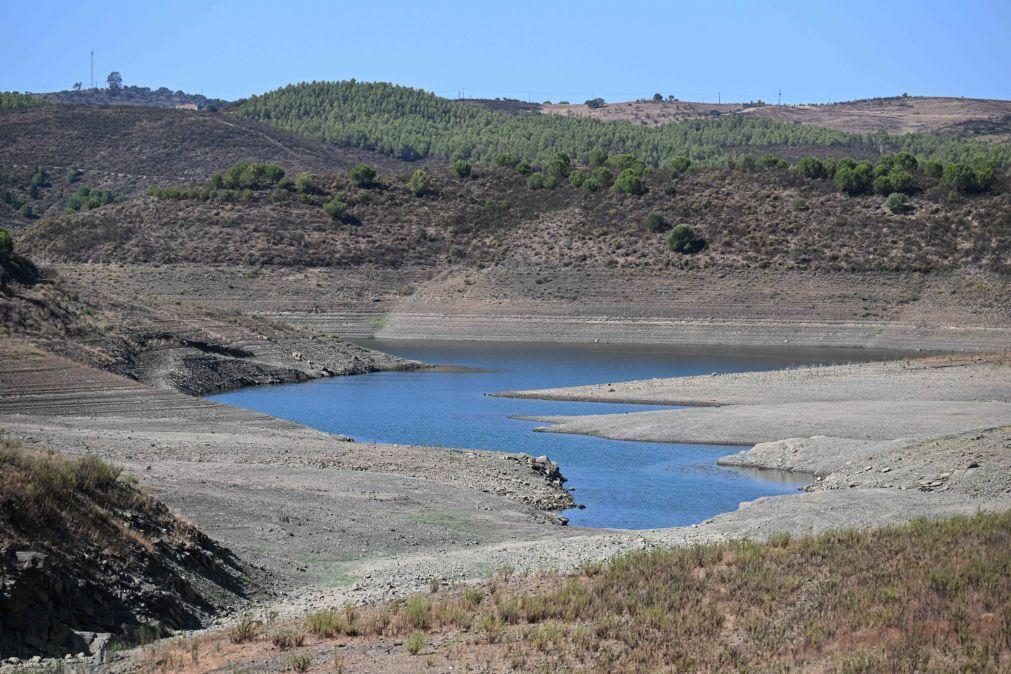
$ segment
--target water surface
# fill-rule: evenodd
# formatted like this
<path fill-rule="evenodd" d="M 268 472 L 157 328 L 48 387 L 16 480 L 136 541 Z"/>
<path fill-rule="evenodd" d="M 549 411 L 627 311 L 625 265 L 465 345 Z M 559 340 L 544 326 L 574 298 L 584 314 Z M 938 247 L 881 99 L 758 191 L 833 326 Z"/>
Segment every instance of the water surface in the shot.
<path fill-rule="evenodd" d="M 645 378 L 788 368 L 806 364 L 862 361 L 874 356 L 864 351 L 736 350 L 710 351 L 601 345 L 369 340 L 363 345 L 429 363 L 464 366 L 473 370 L 453 371 L 392 372 L 324 379 L 304 383 L 245 389 L 211 396 L 219 402 L 249 408 L 363 441 L 472 448 L 546 455 L 559 463 L 577 502 L 585 507 L 564 512 L 573 525 L 621 528 L 651 528 L 692 524 L 737 508 L 740 503 L 764 496 L 795 492 L 803 484 L 802 478 L 716 466 L 718 457 L 739 451 L 741 447 L 620 441 L 586 436 L 537 433 L 532 430 L 541 424 L 510 418 L 519 415 L 618 413 L 659 409 L 655 406 L 509 399 L 487 396 L 500 391 L 603 383 Z"/>

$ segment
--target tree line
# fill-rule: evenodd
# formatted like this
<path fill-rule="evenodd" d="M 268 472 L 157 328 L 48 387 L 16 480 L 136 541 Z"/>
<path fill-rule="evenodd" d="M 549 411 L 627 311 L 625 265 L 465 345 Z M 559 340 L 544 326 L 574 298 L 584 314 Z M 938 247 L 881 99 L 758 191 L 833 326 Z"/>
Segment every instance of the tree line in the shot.
<path fill-rule="evenodd" d="M 796 147 L 825 148 L 826 154 L 849 150 L 854 154 L 907 152 L 920 158 L 951 162 L 966 162 L 980 155 L 1000 166 L 1011 164 L 1011 148 L 949 137 L 918 134 L 895 136 L 882 133 L 863 135 L 740 115 L 725 115 L 718 118 L 679 121 L 651 128 L 626 122 L 550 115 L 515 115 L 448 100 L 417 89 L 385 83 L 363 83 L 351 81 L 294 84 L 247 100 L 237 107 L 238 114 L 343 146 L 365 148 L 410 161 L 431 156 L 491 163 L 505 152 L 531 162 L 548 163 L 559 151 L 587 163 L 590 152 L 596 149 L 612 154 L 632 153 L 653 168 L 683 157 L 709 166 L 720 166 L 751 148 Z"/>

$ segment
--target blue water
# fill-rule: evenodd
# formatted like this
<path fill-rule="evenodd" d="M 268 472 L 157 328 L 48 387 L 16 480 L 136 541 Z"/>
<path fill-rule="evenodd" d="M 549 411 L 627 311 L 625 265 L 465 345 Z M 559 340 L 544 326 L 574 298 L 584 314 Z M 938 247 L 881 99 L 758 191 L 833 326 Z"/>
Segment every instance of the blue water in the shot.
<path fill-rule="evenodd" d="M 718 457 L 739 451 L 741 447 L 616 441 L 593 437 L 532 432 L 540 424 L 509 418 L 518 415 L 619 413 L 654 409 L 658 406 L 523 400 L 487 396 L 493 392 L 721 372 L 778 369 L 806 364 L 867 360 L 867 352 L 735 351 L 713 352 L 602 345 L 579 345 L 372 340 L 364 344 L 387 352 L 431 363 L 464 366 L 477 371 L 391 372 L 316 380 L 304 383 L 244 389 L 212 396 L 217 401 L 262 412 L 363 441 L 486 449 L 548 456 L 559 463 L 577 502 L 586 508 L 566 511 L 572 525 L 634 529 L 687 525 L 736 509 L 741 502 L 795 491 L 804 483 L 799 477 L 718 467 Z"/>

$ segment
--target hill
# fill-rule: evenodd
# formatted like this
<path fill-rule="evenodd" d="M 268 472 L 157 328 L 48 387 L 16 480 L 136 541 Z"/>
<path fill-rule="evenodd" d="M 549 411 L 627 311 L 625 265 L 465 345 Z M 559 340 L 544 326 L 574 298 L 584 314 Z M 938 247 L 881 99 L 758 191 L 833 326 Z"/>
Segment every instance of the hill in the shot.
<path fill-rule="evenodd" d="M 173 91 L 165 87 L 154 89 L 138 86 L 122 86 L 117 89 L 99 88 L 40 93 L 36 95 L 48 102 L 61 104 L 105 106 L 110 105 L 176 108 L 208 109 L 213 110 L 220 109 L 227 106 L 230 102 L 220 99 L 207 98 L 201 94 L 191 94 L 179 90 Z"/>
<path fill-rule="evenodd" d="M 116 200 L 143 193 L 148 187 L 190 180 L 203 180 L 237 162 L 249 160 L 268 161 L 279 164 L 293 175 L 301 171 L 330 172 L 347 168 L 365 160 L 391 170 L 401 166 L 397 160 L 360 150 L 346 150 L 250 120 L 209 112 L 137 107 L 95 107 L 75 105 L 43 105 L 0 111 L 0 193 L 10 191 L 20 203 L 28 203 L 33 217 L 54 215 L 61 212 L 74 192 L 83 187 L 110 191 Z M 29 221 L 7 203 L 0 203 L 0 226 L 17 227 Z M 31 182 L 35 167 L 44 167 L 47 176 L 33 193 Z"/>
<path fill-rule="evenodd" d="M 607 121 L 623 121 L 648 126 L 657 126 L 679 121 L 704 119 L 726 115 L 742 115 L 813 126 L 856 134 L 886 133 L 891 134 L 938 134 L 1003 143 L 1011 139 L 1011 101 L 960 98 L 899 96 L 815 105 L 779 105 L 728 103 L 723 104 L 665 100 L 661 101 L 646 100 L 615 102 L 598 107 L 590 107 L 584 104 L 546 104 L 539 106 L 541 113 L 569 117 L 586 117 Z"/>
<path fill-rule="evenodd" d="M 846 195 L 830 180 L 809 178 L 778 164 L 746 170 L 695 169 L 677 175 L 668 170 L 646 171 L 636 181 L 642 194 L 622 194 L 615 185 L 593 191 L 564 177 L 554 188 L 538 187 L 532 176 L 504 167 L 476 168 L 464 179 L 447 169 L 428 169 L 426 194 L 416 194 L 407 174 L 382 174 L 364 187 L 342 173 L 321 176 L 301 187 L 264 184 L 243 191 L 194 183 L 152 193 L 148 196 L 34 222 L 18 232 L 18 246 L 40 261 L 80 262 L 241 264 L 326 267 L 485 264 L 533 263 L 555 268 L 722 269 L 776 268 L 833 271 L 939 271 L 973 267 L 1008 274 L 1011 245 L 1011 209 L 1003 181 L 981 195 L 961 195 L 937 178 L 918 171 L 901 210 L 889 210 L 882 195 Z M 694 255 L 677 252 L 668 244 L 672 226 L 685 222 L 705 247 Z M 331 216 L 322 206 L 332 201 L 337 207 Z M 589 171 L 576 165 L 567 170 L 571 175 Z"/>
<path fill-rule="evenodd" d="M 350 82 L 319 82 L 291 85 L 247 100 L 236 107 L 236 114 L 321 139 L 341 146 L 366 148 L 408 160 L 430 156 L 471 159 L 491 164 L 504 152 L 528 161 L 546 163 L 557 151 L 585 160 L 594 148 L 613 154 L 631 152 L 651 166 L 661 166 L 680 156 L 715 165 L 725 164 L 728 159 L 747 154 L 779 153 L 833 155 L 909 151 L 921 157 L 953 161 L 984 155 L 1006 165 L 1011 157 L 1011 148 L 935 135 L 909 134 L 899 136 L 855 134 L 748 114 L 709 116 L 650 126 L 622 121 L 606 122 L 585 116 L 522 114 L 469 102 L 451 101 L 420 90 L 383 83 Z"/>

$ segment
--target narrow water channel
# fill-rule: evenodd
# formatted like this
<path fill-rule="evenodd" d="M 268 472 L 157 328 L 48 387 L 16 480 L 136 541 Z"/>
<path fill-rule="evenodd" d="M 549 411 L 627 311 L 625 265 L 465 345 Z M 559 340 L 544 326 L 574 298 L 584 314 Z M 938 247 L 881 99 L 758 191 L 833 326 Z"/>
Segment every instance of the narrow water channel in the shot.
<path fill-rule="evenodd" d="M 616 441 L 594 437 L 538 433 L 532 429 L 541 424 L 511 418 L 520 415 L 619 413 L 653 409 L 657 406 L 522 400 L 487 396 L 493 392 L 724 372 L 780 369 L 802 365 L 859 361 L 874 357 L 866 351 L 789 350 L 769 351 L 727 349 L 718 351 L 601 345 L 369 340 L 364 345 L 397 355 L 436 364 L 463 366 L 459 371 L 392 372 L 324 379 L 304 383 L 246 389 L 211 396 L 219 402 L 256 410 L 363 441 L 485 449 L 548 456 L 559 463 L 576 500 L 585 507 L 564 512 L 572 525 L 636 529 L 688 525 L 737 508 L 742 501 L 796 491 L 804 484 L 802 478 L 719 467 L 715 463 L 720 456 L 738 451 L 741 447 Z"/>

